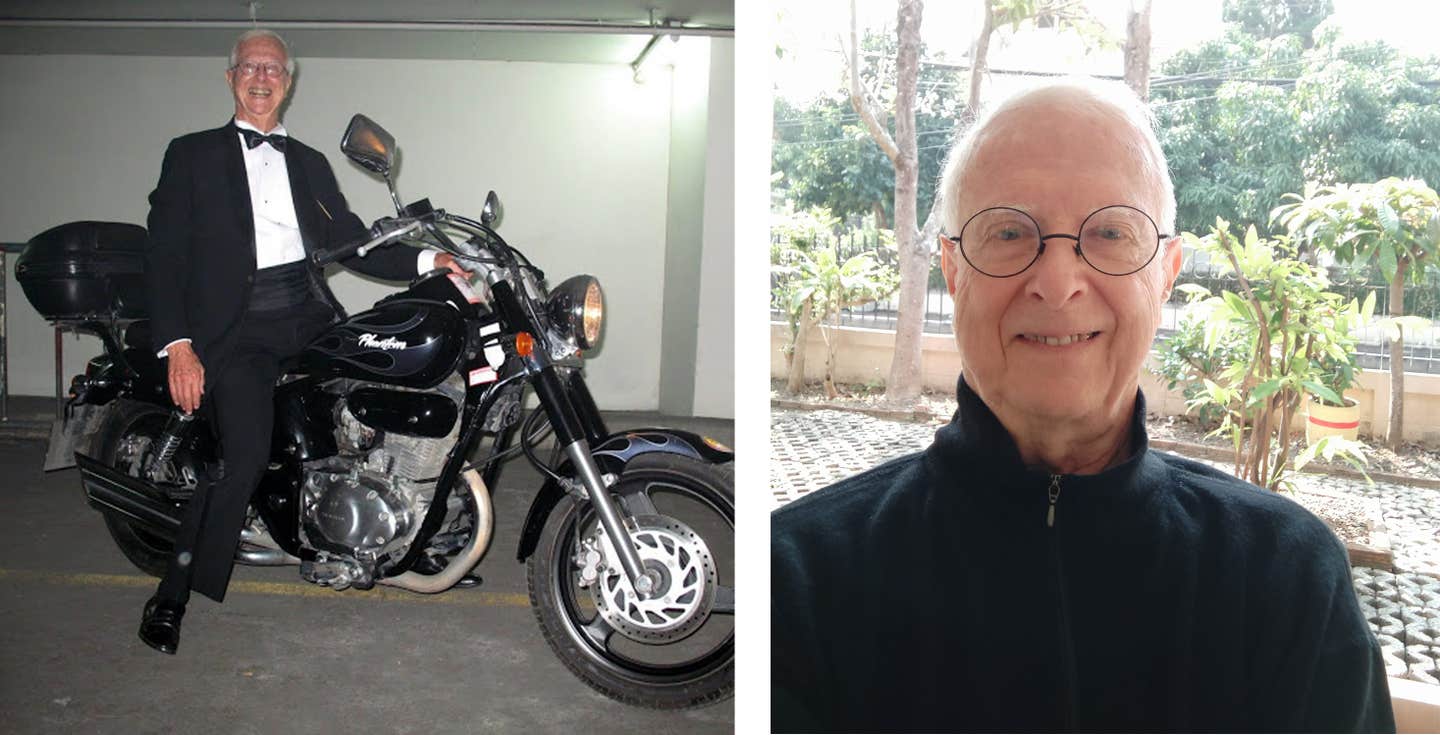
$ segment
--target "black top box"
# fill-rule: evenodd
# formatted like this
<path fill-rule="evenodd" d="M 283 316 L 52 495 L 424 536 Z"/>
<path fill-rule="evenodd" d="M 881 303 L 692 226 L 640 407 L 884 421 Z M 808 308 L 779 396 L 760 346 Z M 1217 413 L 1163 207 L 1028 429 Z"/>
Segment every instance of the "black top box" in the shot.
<path fill-rule="evenodd" d="M 145 253 L 147 246 L 147 231 L 142 227 L 128 223 L 81 221 L 59 225 L 36 236 L 28 242 L 16 265 L 16 277 L 30 303 L 45 318 L 52 321 L 76 321 L 100 319 L 137 319 L 147 317 L 147 300 L 145 294 Z"/>

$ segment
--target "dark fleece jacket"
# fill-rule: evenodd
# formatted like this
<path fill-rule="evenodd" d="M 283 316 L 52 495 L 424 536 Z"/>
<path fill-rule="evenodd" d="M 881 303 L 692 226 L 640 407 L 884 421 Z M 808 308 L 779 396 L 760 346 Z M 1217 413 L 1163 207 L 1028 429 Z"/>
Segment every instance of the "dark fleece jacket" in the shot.
<path fill-rule="evenodd" d="M 957 413 L 926 451 L 897 459 L 794 502 L 772 515 L 772 727 L 777 731 L 1395 731 L 1380 649 L 1359 609 L 1344 548 L 1323 523 L 1296 503 L 1198 463 L 1147 449 L 1143 395 L 1136 399 L 1131 458 L 1097 475 L 1054 475 L 1024 466 L 1009 434 L 962 378 Z"/>

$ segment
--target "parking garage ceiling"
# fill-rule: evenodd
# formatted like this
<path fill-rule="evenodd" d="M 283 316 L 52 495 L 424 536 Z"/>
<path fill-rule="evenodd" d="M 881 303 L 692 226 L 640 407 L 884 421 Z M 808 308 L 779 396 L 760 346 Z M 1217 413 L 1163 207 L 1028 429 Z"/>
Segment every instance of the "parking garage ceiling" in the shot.
<path fill-rule="evenodd" d="M 660 26 L 678 35 L 733 36 L 733 0 L 528 0 L 435 0 L 401 3 L 390 0 L 273 0 L 267 3 L 244 0 L 8 0 L 0 5 L 0 54 L 98 54 L 205 57 L 221 54 L 237 34 L 254 25 L 275 29 L 286 37 L 298 57 L 462 59 L 588 63 L 630 63 Z"/>

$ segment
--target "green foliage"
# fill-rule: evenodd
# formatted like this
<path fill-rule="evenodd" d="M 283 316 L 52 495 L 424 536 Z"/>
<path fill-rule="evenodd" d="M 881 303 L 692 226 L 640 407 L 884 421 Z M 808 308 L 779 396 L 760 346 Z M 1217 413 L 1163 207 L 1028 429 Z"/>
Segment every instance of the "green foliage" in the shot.
<path fill-rule="evenodd" d="M 1425 269 L 1440 260 L 1440 196 L 1422 181 L 1387 178 L 1373 183 L 1329 186 L 1307 185 L 1302 195 L 1288 194 L 1272 214 L 1273 219 L 1299 241 L 1334 254 L 1338 262 L 1354 264 L 1377 263 L 1386 282 L 1393 282 L 1398 270 L 1411 283 L 1423 282 Z"/>
<path fill-rule="evenodd" d="M 1201 426 L 1209 430 L 1218 428 L 1225 414 L 1224 407 L 1210 402 L 1195 401 L 1206 389 L 1203 380 L 1217 377 L 1226 366 L 1246 358 L 1245 342 L 1239 332 L 1231 333 L 1215 344 L 1207 345 L 1205 339 L 1206 320 L 1194 314 L 1185 314 L 1181 318 L 1176 331 L 1156 346 L 1156 373 L 1167 381 L 1167 388 L 1174 390 L 1178 387 L 1189 405 L 1196 414 Z M 1176 288 L 1183 290 L 1197 289 L 1208 297 L 1208 290 L 1194 284 L 1182 284 Z"/>
<path fill-rule="evenodd" d="M 841 261 L 835 233 L 840 221 L 821 207 L 780 218 L 772 227 L 772 232 L 779 234 L 778 243 L 772 245 L 772 270 L 779 302 L 788 315 L 793 328 L 805 317 L 812 322 L 821 322 L 837 315 L 842 308 L 860 305 L 890 295 L 898 285 L 898 273 L 881 262 L 878 251 L 862 252 Z"/>
<path fill-rule="evenodd" d="M 1160 68 L 1171 81 L 1152 84 L 1152 104 L 1157 120 L 1157 129 L 1175 180 L 1178 211 L 1177 229 L 1200 231 L 1218 216 L 1231 221 L 1258 223 L 1262 235 L 1268 236 L 1269 210 L 1287 193 L 1302 190 L 1307 180 L 1328 184 L 1376 180 L 1391 176 L 1440 180 L 1440 89 L 1424 84 L 1433 77 L 1434 61 L 1409 58 L 1383 43 L 1340 44 L 1332 37 L 1321 39 L 1308 51 L 1301 37 L 1292 33 L 1259 38 L 1234 24 L 1223 37 L 1177 53 Z"/>
<path fill-rule="evenodd" d="M 1292 34 L 1305 38 L 1307 47 L 1312 45 L 1314 29 L 1333 12 L 1333 0 L 1225 0 L 1223 8 L 1223 21 L 1235 23 L 1246 33 L 1259 38 L 1272 38 Z"/>
<path fill-rule="evenodd" d="M 775 100 L 772 187 L 800 208 L 825 207 L 844 220 L 881 212 L 884 226 L 893 223 L 894 169 L 886 154 L 875 144 L 850 102 L 848 89 L 837 69 L 835 93 L 818 98 L 805 107 L 798 107 L 778 95 Z M 918 163 L 917 211 L 923 215 L 930 210 L 944 157 L 964 110 L 964 95 L 955 91 L 963 86 L 963 78 L 950 68 L 921 63 L 917 82 L 916 121 Z M 862 86 L 878 91 L 882 103 L 875 113 L 888 128 L 888 111 L 893 110 L 896 47 L 898 43 L 894 33 L 867 32 L 862 42 Z M 922 45 L 921 59 L 931 58 Z"/>
<path fill-rule="evenodd" d="M 1211 433 L 1228 435 L 1234 448 L 1236 475 L 1274 490 L 1287 484 L 1290 426 L 1303 397 L 1307 394 L 1338 404 L 1354 373 L 1352 329 L 1360 324 L 1364 310 L 1355 300 L 1345 303 L 1342 297 L 1329 291 L 1327 274 L 1297 257 L 1296 246 L 1287 238 L 1263 239 L 1252 226 L 1237 240 L 1226 221 L 1220 220 L 1204 239 L 1185 232 L 1187 243 L 1210 256 L 1223 272 L 1234 273 L 1238 288 L 1213 295 L 1200 285 L 1186 287 L 1190 301 L 1186 316 L 1188 330 L 1179 345 L 1167 348 L 1178 365 L 1167 377 L 1196 381 L 1202 386 L 1186 392 L 1190 409 L 1221 413 L 1220 426 Z M 1365 308 L 1373 310 L 1373 298 Z"/>
<path fill-rule="evenodd" d="M 1366 471 L 1365 452 L 1369 449 L 1363 442 L 1347 439 L 1338 435 L 1330 435 L 1321 438 L 1301 451 L 1294 461 L 1295 470 L 1300 471 L 1318 456 L 1327 461 L 1332 461 L 1338 458 L 1363 474 L 1368 484 L 1373 486 L 1374 482 Z"/>
<path fill-rule="evenodd" d="M 880 238 L 880 249 L 865 251 L 841 260 L 835 233 L 839 221 L 823 208 L 780 217 L 771 229 L 778 237 L 772 238 L 772 279 L 774 296 L 786 313 L 790 328 L 790 337 L 784 351 L 791 361 L 791 390 L 797 390 L 803 377 L 803 354 L 795 354 L 802 348 L 810 327 L 833 319 L 837 327 L 839 310 L 889 296 L 898 287 L 899 272 L 881 262 L 880 253 L 887 246 L 893 250 L 893 239 Z M 821 331 L 827 343 L 826 386 L 833 386 L 834 344 L 827 331 Z"/>

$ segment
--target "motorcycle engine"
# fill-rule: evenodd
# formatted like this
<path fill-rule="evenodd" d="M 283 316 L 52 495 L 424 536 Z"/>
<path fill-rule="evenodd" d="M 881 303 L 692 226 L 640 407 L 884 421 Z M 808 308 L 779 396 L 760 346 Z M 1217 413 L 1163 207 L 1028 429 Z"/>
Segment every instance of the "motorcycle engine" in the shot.
<path fill-rule="evenodd" d="M 428 438 L 376 431 L 358 421 L 342 399 L 337 404 L 335 433 L 340 454 L 307 467 L 301 493 L 303 541 L 317 552 L 317 562 L 302 565 L 302 575 L 314 582 L 338 588 L 352 586 L 366 588 L 373 584 L 375 563 L 379 556 L 406 549 L 412 542 L 433 500 L 435 485 L 446 457 L 457 438 L 461 422 L 457 420 L 448 437 Z M 454 376 L 436 389 L 459 405 L 463 403 L 464 388 L 459 376 Z"/>

